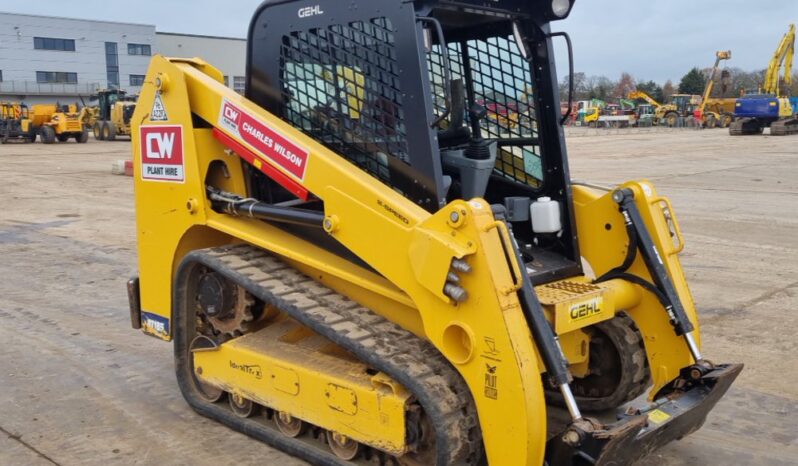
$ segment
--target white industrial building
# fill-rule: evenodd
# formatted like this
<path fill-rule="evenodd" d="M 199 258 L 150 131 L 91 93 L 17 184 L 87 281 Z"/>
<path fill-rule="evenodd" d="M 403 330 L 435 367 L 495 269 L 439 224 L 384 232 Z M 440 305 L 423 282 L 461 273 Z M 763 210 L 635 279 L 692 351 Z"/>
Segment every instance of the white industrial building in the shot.
<path fill-rule="evenodd" d="M 246 39 L 223 37 L 156 32 L 156 50 L 160 55 L 175 57 L 199 57 L 222 71 L 225 77 L 226 85 L 243 94 L 245 83 L 246 55 Z"/>
<path fill-rule="evenodd" d="M 156 26 L 150 25 L 7 13 L 0 12 L 0 100 L 22 101 L 29 104 L 40 103 L 82 103 L 98 89 L 111 87 L 123 89 L 132 94 L 139 92 L 152 55 L 159 53 L 167 56 L 200 57 L 220 68 L 228 78 L 229 86 L 243 92 L 243 80 L 246 56 L 246 40 L 239 39 L 156 32 Z"/>

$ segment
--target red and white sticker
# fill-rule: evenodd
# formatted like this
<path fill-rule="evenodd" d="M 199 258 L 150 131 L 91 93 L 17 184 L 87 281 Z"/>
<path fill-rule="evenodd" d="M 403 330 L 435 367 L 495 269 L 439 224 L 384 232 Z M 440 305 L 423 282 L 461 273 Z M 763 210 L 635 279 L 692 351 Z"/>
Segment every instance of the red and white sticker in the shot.
<path fill-rule="evenodd" d="M 183 127 L 179 125 L 151 125 L 140 127 L 141 163 L 141 177 L 145 180 L 180 182 L 185 182 L 185 172 L 183 138 Z"/>
<path fill-rule="evenodd" d="M 219 126 L 254 148 L 257 153 L 278 166 L 301 181 L 304 179 L 309 158 L 309 151 L 290 140 L 277 131 L 257 119 L 226 99 L 223 99 L 219 120 Z"/>

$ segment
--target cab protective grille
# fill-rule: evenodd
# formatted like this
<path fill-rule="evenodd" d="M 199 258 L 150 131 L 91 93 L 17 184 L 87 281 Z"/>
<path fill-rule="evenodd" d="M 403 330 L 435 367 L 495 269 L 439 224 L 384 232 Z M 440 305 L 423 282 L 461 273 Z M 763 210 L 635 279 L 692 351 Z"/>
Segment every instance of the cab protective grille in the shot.
<path fill-rule="evenodd" d="M 403 101 L 395 48 L 394 31 L 390 21 L 383 17 L 303 31 L 296 31 L 284 36 L 281 51 L 281 89 L 286 103 L 283 117 L 299 129 L 377 178 L 390 184 L 391 157 L 407 163 L 407 137 L 404 122 Z"/>

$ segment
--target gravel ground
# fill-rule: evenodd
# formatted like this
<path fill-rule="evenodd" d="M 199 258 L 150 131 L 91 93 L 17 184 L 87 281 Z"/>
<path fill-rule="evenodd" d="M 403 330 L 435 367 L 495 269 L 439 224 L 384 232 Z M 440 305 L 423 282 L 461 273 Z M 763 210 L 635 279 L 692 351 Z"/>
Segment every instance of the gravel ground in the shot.
<path fill-rule="evenodd" d="M 132 179 L 109 174 L 112 161 L 129 157 L 129 142 L 90 142 L 86 144 L 0 145 L 0 195 L 7 201 L 0 216 L 0 338 L 6 345 L 0 357 L 0 465 L 220 464 L 277 464 L 289 466 L 305 464 L 194 414 L 182 400 L 172 372 L 171 346 L 130 329 L 124 281 L 136 272 Z M 593 130 L 575 128 L 567 130 L 573 178 L 609 184 L 646 177 L 672 201 L 688 243 L 682 258 L 702 321 L 704 353 L 713 361 L 744 362 L 747 368 L 699 432 L 660 451 L 642 463 L 656 465 L 718 464 L 759 465 L 798 464 L 798 444 L 793 414 L 798 408 L 798 345 L 795 313 L 798 303 L 798 137 L 729 137 L 725 130 Z"/>

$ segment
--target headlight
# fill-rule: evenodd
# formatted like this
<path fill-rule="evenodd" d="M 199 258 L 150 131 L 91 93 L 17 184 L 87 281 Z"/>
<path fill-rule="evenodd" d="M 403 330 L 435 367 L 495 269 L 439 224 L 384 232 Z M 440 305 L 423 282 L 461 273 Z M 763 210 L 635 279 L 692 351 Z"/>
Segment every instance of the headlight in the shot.
<path fill-rule="evenodd" d="M 566 16 L 570 10 L 571 4 L 571 0 L 552 0 L 552 12 L 557 16 L 561 18 Z"/>

